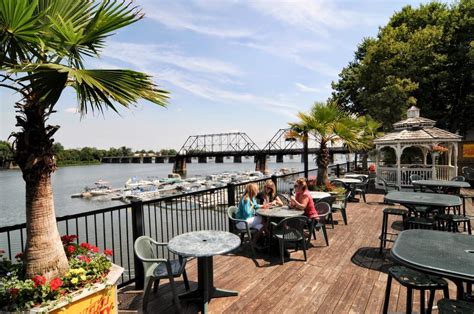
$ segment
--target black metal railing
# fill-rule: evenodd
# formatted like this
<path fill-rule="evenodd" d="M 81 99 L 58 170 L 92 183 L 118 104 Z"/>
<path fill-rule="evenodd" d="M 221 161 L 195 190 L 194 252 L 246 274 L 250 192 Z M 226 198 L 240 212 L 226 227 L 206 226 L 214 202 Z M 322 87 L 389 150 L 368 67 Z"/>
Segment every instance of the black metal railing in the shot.
<path fill-rule="evenodd" d="M 56 217 L 60 234 L 74 234 L 78 236 L 77 242 L 89 242 L 100 248 L 113 250 L 112 261 L 125 269 L 119 282 L 119 286 L 126 285 L 138 278 L 136 286 L 141 287 L 142 270 L 141 265 L 135 258 L 133 251 L 134 240 L 143 235 L 147 235 L 161 242 L 167 242 L 176 235 L 187 232 L 199 230 L 229 230 L 227 211 L 228 206 L 236 205 L 242 197 L 248 182 L 230 183 L 226 186 L 165 197 L 147 201 L 134 200 L 130 204 L 106 208 L 68 216 Z M 0 228 L 0 249 L 4 249 L 9 259 L 14 259 L 16 253 L 22 252 L 26 242 L 26 223 Z M 257 183 L 261 189 L 265 181 L 270 179 L 275 182 L 279 193 L 289 193 L 295 180 L 304 175 L 304 171 L 280 175 L 274 175 L 270 178 L 266 177 L 250 181 Z M 353 169 L 354 163 L 341 164 L 329 166 L 329 173 L 338 176 Z M 315 176 L 318 169 L 310 169 L 309 176 Z M 163 257 L 169 254 L 163 250 L 157 253 Z"/>

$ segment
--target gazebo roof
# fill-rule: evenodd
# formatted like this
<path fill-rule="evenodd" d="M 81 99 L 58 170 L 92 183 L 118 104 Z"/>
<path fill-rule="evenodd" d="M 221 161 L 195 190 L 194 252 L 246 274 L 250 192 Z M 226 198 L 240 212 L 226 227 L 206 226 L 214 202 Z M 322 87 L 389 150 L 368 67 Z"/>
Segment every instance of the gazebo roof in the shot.
<path fill-rule="evenodd" d="M 408 142 L 412 141 L 421 142 L 460 141 L 462 137 L 459 135 L 434 127 L 435 121 L 419 116 L 419 109 L 413 105 L 407 112 L 407 119 L 399 121 L 393 124 L 395 130 L 380 137 L 373 141 L 375 144 L 379 144 L 391 142 Z"/>

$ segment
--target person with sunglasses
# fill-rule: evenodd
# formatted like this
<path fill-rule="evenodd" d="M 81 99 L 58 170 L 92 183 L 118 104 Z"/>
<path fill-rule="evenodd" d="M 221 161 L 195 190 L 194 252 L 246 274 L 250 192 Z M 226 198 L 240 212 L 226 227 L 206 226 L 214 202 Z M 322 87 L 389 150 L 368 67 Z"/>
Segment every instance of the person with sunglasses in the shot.
<path fill-rule="evenodd" d="M 283 203 L 276 193 L 276 187 L 273 181 L 271 180 L 267 180 L 264 185 L 263 190 L 264 191 L 259 192 L 256 197 L 259 204 L 267 204 L 270 206 L 283 206 Z"/>

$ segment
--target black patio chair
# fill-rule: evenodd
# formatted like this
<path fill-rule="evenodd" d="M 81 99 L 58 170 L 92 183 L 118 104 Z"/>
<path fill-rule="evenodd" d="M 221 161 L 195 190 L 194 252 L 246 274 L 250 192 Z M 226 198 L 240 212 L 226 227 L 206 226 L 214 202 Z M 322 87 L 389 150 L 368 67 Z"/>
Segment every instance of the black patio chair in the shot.
<path fill-rule="evenodd" d="M 452 178 L 451 177 L 451 181 L 465 182 L 466 180 L 467 179 L 463 176 L 456 176 Z"/>
<path fill-rule="evenodd" d="M 327 216 L 327 220 L 326 218 L 325 221 L 330 222 L 332 226 L 333 230 L 334 228 L 334 222 L 332 214 L 334 211 L 333 206 L 336 201 L 336 197 L 334 196 L 329 196 L 318 200 L 315 205 L 319 203 L 327 203 L 330 207 L 330 212 Z M 346 190 L 345 195 L 348 193 L 351 193 Z"/>
<path fill-rule="evenodd" d="M 296 216 L 283 219 L 279 223 L 271 222 L 272 227 L 271 230 L 272 237 L 278 238 L 281 260 L 281 264 L 285 263 L 284 262 L 284 251 L 287 243 L 291 243 L 295 245 L 295 250 L 298 251 L 300 243 L 303 250 L 304 256 L 304 260 L 307 261 L 306 249 L 307 245 L 306 242 L 306 238 L 304 232 L 304 228 L 308 226 L 308 218 L 304 216 Z"/>
<path fill-rule="evenodd" d="M 331 214 L 331 207 L 328 203 L 324 202 L 317 202 L 315 205 L 318 216 L 310 219 L 309 229 L 308 244 L 311 239 L 311 234 L 316 241 L 316 231 L 322 230 L 326 245 L 329 246 L 329 242 L 327 234 L 326 225 L 326 221 L 327 217 Z"/>
<path fill-rule="evenodd" d="M 279 197 L 282 202 L 284 206 L 288 206 L 290 202 L 289 196 L 281 193 L 277 193 L 276 196 Z"/>
<path fill-rule="evenodd" d="M 353 191 L 354 196 L 358 194 L 360 194 L 366 204 L 366 194 L 368 190 L 369 181 L 368 177 L 364 176 L 359 176 L 358 179 L 362 181 L 361 183 L 357 183 L 354 185 L 355 187 Z"/>
<path fill-rule="evenodd" d="M 410 174 L 410 182 L 412 185 L 412 182 L 418 180 L 422 180 L 422 177 L 421 176 L 416 174 L 412 174 L 411 176 Z M 416 192 L 418 191 L 418 189 L 416 185 L 413 185 L 413 191 Z M 419 187 L 420 192 L 422 192 L 422 187 Z"/>
<path fill-rule="evenodd" d="M 376 179 L 376 184 L 381 185 L 383 189 L 385 194 L 389 193 L 388 192 L 396 190 L 396 191 L 400 191 L 401 189 L 402 188 L 398 185 L 394 183 L 390 183 L 381 177 L 377 176 Z"/>

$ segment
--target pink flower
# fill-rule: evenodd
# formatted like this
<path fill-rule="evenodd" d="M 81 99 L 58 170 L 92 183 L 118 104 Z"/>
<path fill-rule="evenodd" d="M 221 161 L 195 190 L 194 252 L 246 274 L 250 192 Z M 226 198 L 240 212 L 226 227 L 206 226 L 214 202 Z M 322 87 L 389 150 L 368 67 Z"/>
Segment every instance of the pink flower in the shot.
<path fill-rule="evenodd" d="M 92 246 L 88 243 L 84 242 L 80 244 L 81 247 L 89 250 L 91 247 Z"/>
<path fill-rule="evenodd" d="M 24 257 L 24 253 L 22 252 L 20 252 L 16 254 L 15 257 L 17 259 L 22 259 Z"/>
<path fill-rule="evenodd" d="M 55 291 L 62 286 L 62 282 L 60 278 L 55 278 L 50 281 L 50 283 L 51 291 Z"/>
<path fill-rule="evenodd" d="M 112 256 L 113 253 L 112 250 L 108 249 L 105 249 L 104 252 L 105 255 L 108 256 Z"/>
<path fill-rule="evenodd" d="M 46 283 L 46 278 L 43 276 L 37 275 L 32 279 L 35 285 L 35 288 L 39 286 L 44 286 Z"/>
<path fill-rule="evenodd" d="M 95 253 L 98 253 L 99 252 L 99 248 L 94 246 L 90 246 L 89 250 L 90 248 L 90 252 L 91 251 Z"/>
<path fill-rule="evenodd" d="M 90 263 L 90 258 L 84 255 L 80 255 L 79 257 L 78 255 L 78 259 L 81 261 L 86 263 L 86 264 Z"/>

